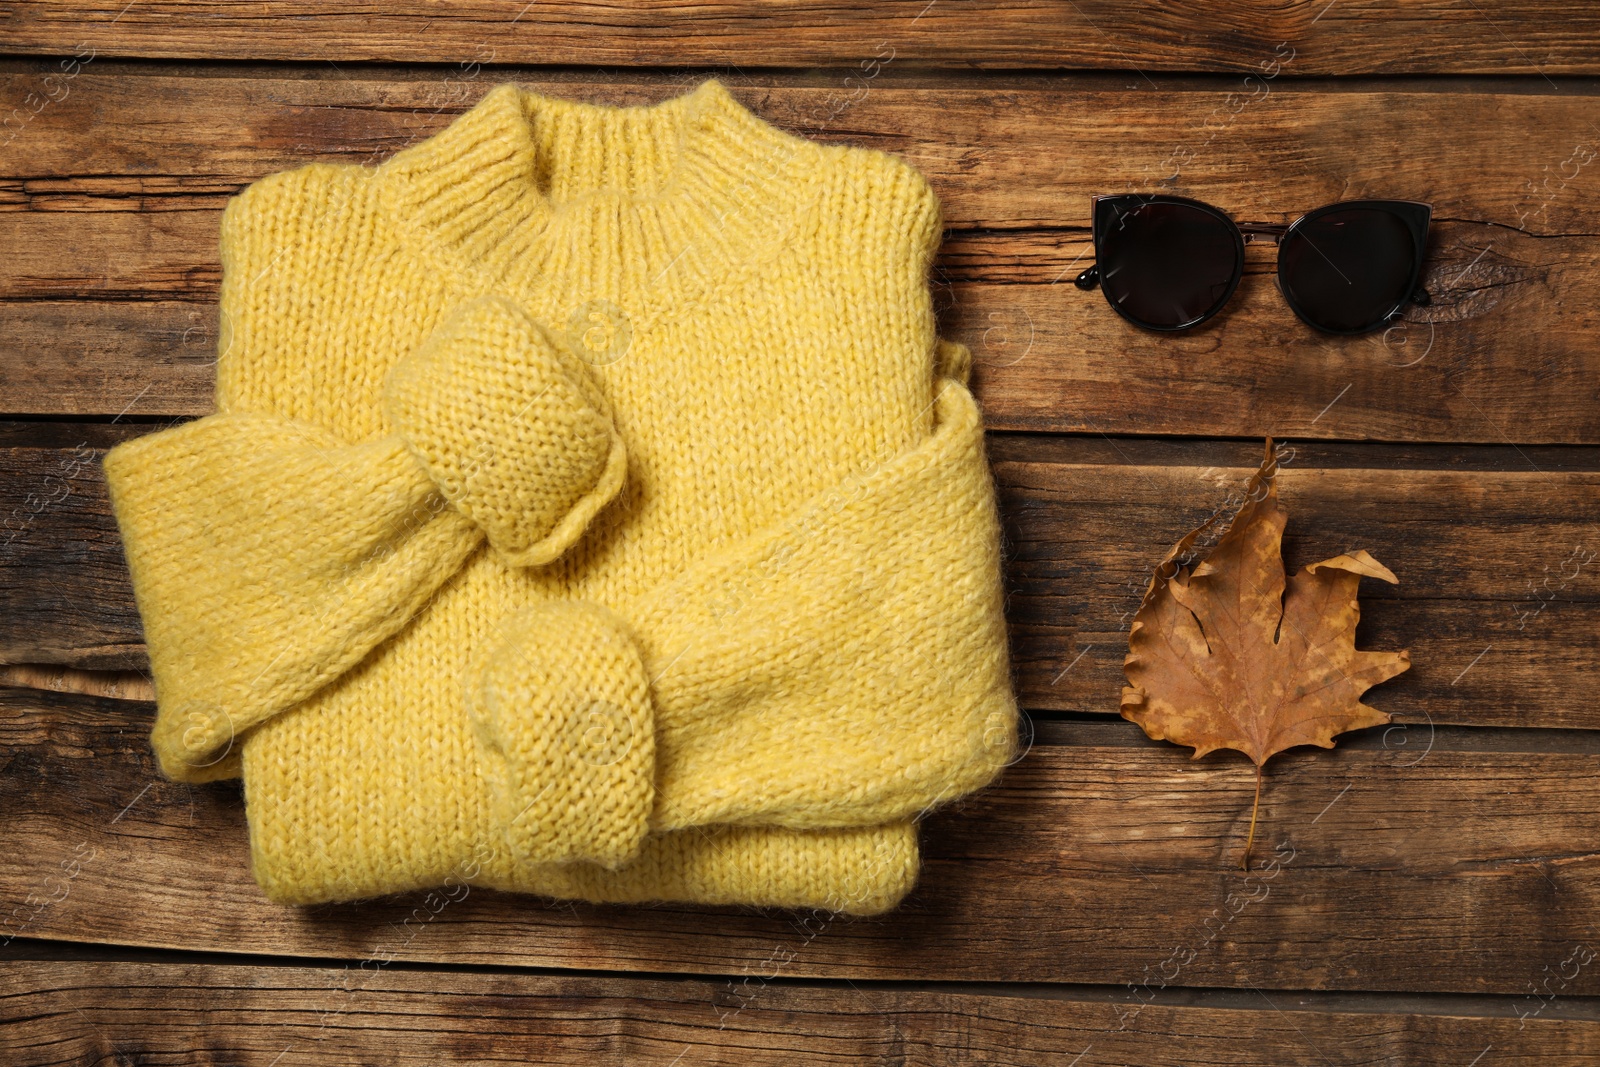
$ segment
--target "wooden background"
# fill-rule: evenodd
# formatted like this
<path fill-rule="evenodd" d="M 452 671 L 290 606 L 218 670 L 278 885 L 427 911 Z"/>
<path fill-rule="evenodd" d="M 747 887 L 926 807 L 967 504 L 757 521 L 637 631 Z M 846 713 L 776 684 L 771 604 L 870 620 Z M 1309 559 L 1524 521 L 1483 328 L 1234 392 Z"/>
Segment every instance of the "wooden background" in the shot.
<path fill-rule="evenodd" d="M 644 1064 L 1592 1064 L 1600 1062 L 1600 118 L 1600 8 L 1581 0 L 901 2 L 496 3 L 444 0 L 372 5 L 0 2 L 0 1061 L 9 1064 L 637 1063 Z M 897 913 L 868 919 L 739 908 L 594 906 L 474 892 L 434 913 L 414 896 L 302 910 L 267 905 L 250 877 L 239 784 L 177 785 L 160 779 L 146 738 L 153 712 L 140 629 L 97 461 L 109 445 L 208 411 L 216 347 L 217 231 L 224 200 L 256 177 L 314 160 L 372 163 L 437 131 L 499 81 L 615 104 L 662 100 L 714 73 L 765 119 L 803 136 L 893 150 L 925 171 L 945 203 L 948 230 L 935 275 L 943 331 L 972 345 L 1004 512 L 1014 656 L 1033 743 L 995 786 L 928 817 L 922 882 Z M 1362 647 L 1410 650 L 1414 669 L 1369 696 L 1396 721 L 1270 765 L 1257 855 L 1280 861 L 1252 878 L 1234 868 L 1251 812 L 1252 766 L 1232 752 L 1195 762 L 1116 716 L 1127 623 L 1154 559 L 1243 485 L 1268 433 L 1293 447 L 1282 477 L 1289 566 L 1364 547 L 1401 576 L 1397 587 L 1365 582 Z M 1262 247 L 1227 312 L 1181 337 L 1141 334 L 1069 282 L 1087 260 L 1089 196 L 1126 189 L 1196 195 L 1245 220 L 1283 222 L 1326 201 L 1368 195 L 1430 200 L 1436 213 L 1426 279 L 1435 301 L 1389 332 L 1346 340 L 1313 335 L 1283 305 Z"/>

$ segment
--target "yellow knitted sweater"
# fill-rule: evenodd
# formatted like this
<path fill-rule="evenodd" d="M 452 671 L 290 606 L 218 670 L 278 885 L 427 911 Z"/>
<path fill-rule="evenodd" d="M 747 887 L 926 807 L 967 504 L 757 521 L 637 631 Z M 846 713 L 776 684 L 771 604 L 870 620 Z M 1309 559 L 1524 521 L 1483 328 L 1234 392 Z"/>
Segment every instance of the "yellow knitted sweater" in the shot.
<path fill-rule="evenodd" d="M 655 105 L 616 108 L 498 85 L 445 129 L 374 168 L 314 163 L 259 179 L 229 202 L 222 222 L 222 328 L 214 415 L 119 445 L 104 464 L 146 634 L 159 704 L 152 740 L 164 774 L 184 782 L 243 776 L 254 874 L 270 899 L 297 904 L 352 899 L 467 880 L 499 889 L 597 901 L 673 900 L 882 912 L 897 904 L 918 876 L 917 817 L 990 781 L 1015 753 L 1017 715 L 1007 664 L 994 496 L 964 347 L 937 337 L 926 273 L 942 232 L 938 201 L 915 168 L 882 151 L 814 143 L 764 123 L 714 79 Z"/>

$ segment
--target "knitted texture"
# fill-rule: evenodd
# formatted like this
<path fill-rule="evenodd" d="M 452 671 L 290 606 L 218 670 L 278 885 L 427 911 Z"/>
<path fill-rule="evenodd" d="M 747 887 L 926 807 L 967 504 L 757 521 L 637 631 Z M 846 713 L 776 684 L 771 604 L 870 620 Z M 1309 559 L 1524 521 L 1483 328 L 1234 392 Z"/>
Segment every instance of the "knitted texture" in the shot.
<path fill-rule="evenodd" d="M 563 862 L 586 859 L 614 869 L 635 857 L 644 838 L 654 790 L 654 727 L 648 680 L 637 648 L 622 623 L 605 608 L 587 601 L 551 600 L 515 614 L 485 667 L 474 672 L 469 710 L 481 742 L 482 765 L 496 807 L 495 822 L 505 827 L 510 848 L 520 861 Z"/>
<path fill-rule="evenodd" d="M 615 432 L 604 395 L 578 361 L 547 337 L 543 329 L 503 296 L 486 296 L 465 303 L 387 375 L 389 414 L 446 498 L 484 531 L 490 543 L 515 567 L 547 563 L 571 546 L 598 510 L 618 493 L 625 475 L 625 447 Z"/>
<path fill-rule="evenodd" d="M 254 874 L 273 901 L 313 904 L 435 886 L 464 875 L 493 888 L 596 901 L 677 901 L 807 907 L 874 915 L 896 906 L 918 877 L 917 819 L 989 782 L 1016 753 L 1017 715 L 1007 660 L 995 501 L 965 347 L 937 336 L 926 272 L 941 235 L 939 203 L 918 171 L 887 152 L 799 139 L 760 120 L 713 78 L 677 98 L 631 107 L 565 100 L 502 83 L 438 133 L 373 168 L 317 163 L 260 178 L 229 202 L 222 221 L 222 325 L 215 414 L 118 445 L 104 465 L 145 629 L 158 701 L 152 740 L 163 774 L 186 782 L 243 776 Z"/>

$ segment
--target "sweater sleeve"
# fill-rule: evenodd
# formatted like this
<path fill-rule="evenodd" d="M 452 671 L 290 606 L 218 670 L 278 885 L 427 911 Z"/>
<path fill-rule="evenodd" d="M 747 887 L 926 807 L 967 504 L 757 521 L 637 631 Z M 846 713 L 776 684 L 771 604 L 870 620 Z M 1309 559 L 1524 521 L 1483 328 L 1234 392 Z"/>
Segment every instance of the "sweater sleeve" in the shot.
<path fill-rule="evenodd" d="M 123 443 L 106 454 L 103 465 L 144 629 L 157 696 L 157 716 L 151 739 L 163 773 L 174 780 L 200 781 L 239 776 L 237 741 L 246 731 L 337 678 L 407 621 L 482 539 L 465 517 L 449 508 L 398 437 L 351 445 L 315 426 L 275 415 L 217 414 Z"/>
<path fill-rule="evenodd" d="M 916 447 L 811 499 L 782 520 L 616 611 L 640 648 L 639 680 L 620 686 L 627 672 L 608 659 L 605 677 L 582 677 L 554 635 L 574 627 L 523 618 L 505 627 L 506 644 L 492 654 L 476 714 L 493 750 L 513 765 L 499 775 L 505 809 L 526 825 L 526 858 L 551 860 L 585 853 L 558 846 L 559 830 L 582 810 L 588 839 L 615 841 L 618 825 L 631 829 L 609 862 L 627 859 L 640 840 L 638 822 L 649 809 L 651 831 L 713 824 L 778 825 L 801 829 L 870 825 L 908 818 L 983 786 L 1015 755 L 1018 716 L 1009 675 L 999 557 L 1000 532 L 977 404 L 960 377 L 968 360 L 961 346 L 941 341 L 934 365 L 957 372 L 938 384 L 934 431 Z M 544 688 L 602 696 L 580 721 L 536 714 L 535 693 Z M 581 798 L 600 795 L 627 800 L 627 812 L 587 810 Z M 572 610 L 560 603 L 525 609 L 528 617 Z M 562 736 L 569 751 L 550 752 Z M 649 704 L 636 694 L 648 682 Z"/>
<path fill-rule="evenodd" d="M 658 704 L 659 789 L 667 795 L 657 817 L 665 829 L 706 822 L 771 823 L 807 828 L 868 824 L 911 817 L 988 784 L 1015 753 L 1018 714 L 1011 686 L 999 555 L 1000 528 L 977 403 L 961 381 L 948 377 L 938 385 L 934 430 L 921 444 L 809 501 L 784 521 L 655 593 L 635 611 Z M 941 343 L 942 359 L 961 360 Z"/>
<path fill-rule="evenodd" d="M 302 168 L 260 181 L 230 203 L 223 221 L 222 360 L 217 413 L 119 445 L 103 463 L 144 629 L 158 701 L 152 742 L 167 777 L 195 782 L 240 775 L 238 739 L 248 730 L 333 682 L 406 624 L 485 539 L 514 566 L 539 564 L 559 556 L 621 487 L 626 459 L 606 402 L 581 365 L 508 300 L 484 296 L 456 306 L 390 373 L 385 398 L 393 431 L 355 442 L 306 419 L 233 402 L 238 391 L 221 377 L 257 358 L 293 363 L 273 325 L 316 315 L 317 303 L 296 269 L 275 269 L 277 255 L 339 245 L 338 232 L 317 168 Z"/>

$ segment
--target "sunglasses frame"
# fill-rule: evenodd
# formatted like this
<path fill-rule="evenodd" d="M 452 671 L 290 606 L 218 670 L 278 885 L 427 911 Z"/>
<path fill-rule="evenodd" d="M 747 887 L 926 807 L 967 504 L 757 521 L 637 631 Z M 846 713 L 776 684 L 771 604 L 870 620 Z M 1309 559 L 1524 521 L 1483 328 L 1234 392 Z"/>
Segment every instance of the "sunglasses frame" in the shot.
<path fill-rule="evenodd" d="M 1100 283 L 1099 266 L 1102 242 L 1109 226 L 1117 224 L 1128 212 L 1117 210 L 1120 202 L 1176 204 L 1203 211 L 1222 221 L 1234 238 L 1236 263 L 1227 290 L 1209 312 L 1179 325 L 1156 325 L 1133 317 L 1102 291 L 1113 310 L 1136 327 L 1159 332 L 1178 332 L 1194 328 L 1217 315 L 1232 298 L 1244 275 L 1244 248 L 1252 234 L 1277 237 L 1276 281 L 1284 301 L 1301 321 L 1320 332 L 1338 335 L 1366 334 L 1400 318 L 1408 302 L 1424 307 L 1432 303 L 1429 293 L 1420 285 L 1431 221 L 1431 204 L 1417 201 L 1369 198 L 1334 202 L 1311 209 L 1288 224 L 1239 223 L 1219 208 L 1196 199 L 1167 194 L 1100 194 L 1092 198 L 1092 231 L 1096 263 L 1077 276 L 1075 283 L 1082 291 L 1094 288 Z M 1353 208 L 1374 208 L 1385 210 L 1402 220 L 1412 237 L 1414 260 L 1405 295 L 1391 312 L 1370 325 L 1353 329 L 1333 329 L 1311 320 L 1283 283 L 1281 251 L 1286 240 L 1304 225 L 1332 212 Z"/>

